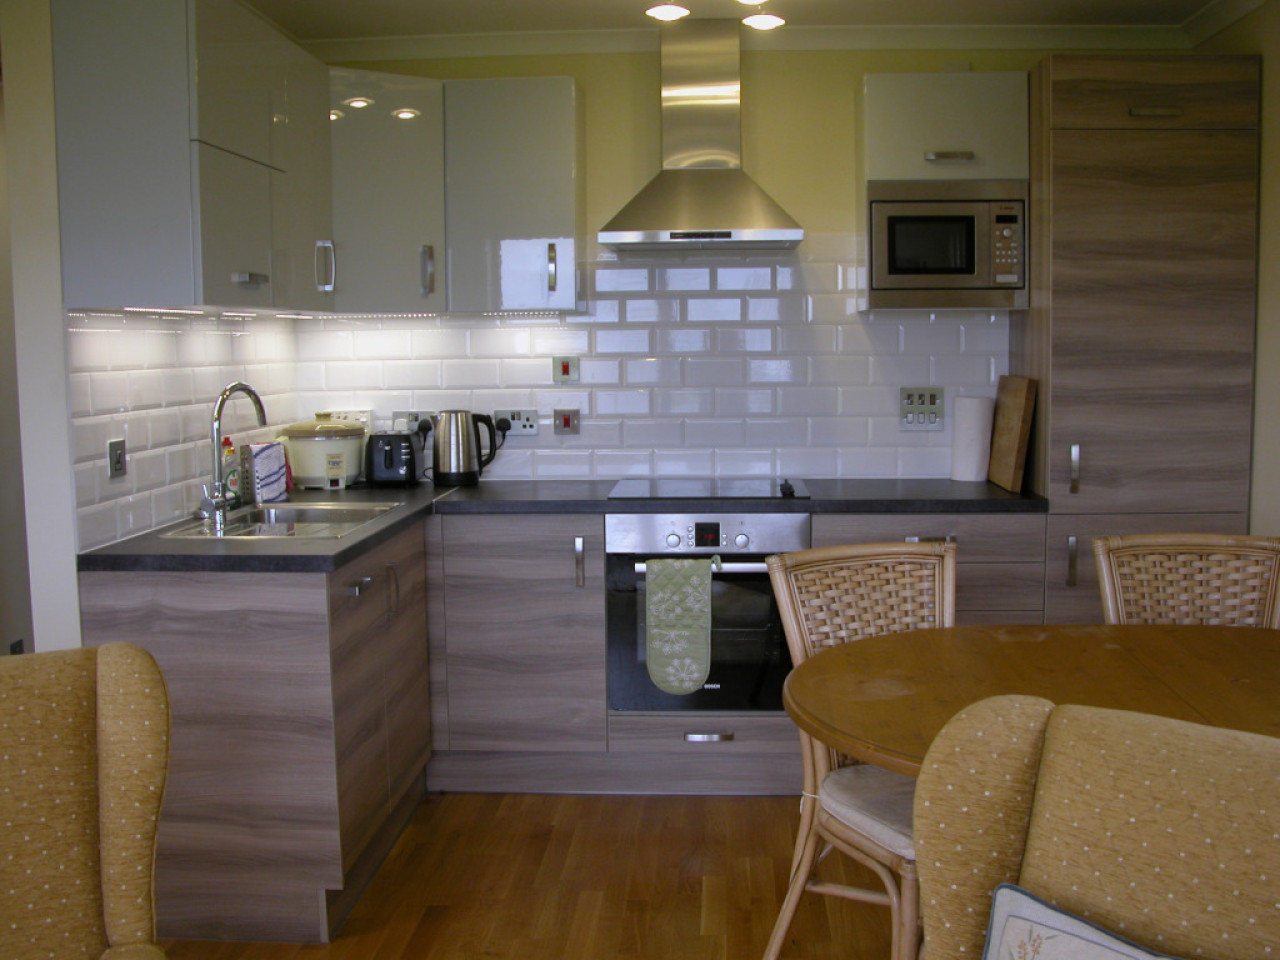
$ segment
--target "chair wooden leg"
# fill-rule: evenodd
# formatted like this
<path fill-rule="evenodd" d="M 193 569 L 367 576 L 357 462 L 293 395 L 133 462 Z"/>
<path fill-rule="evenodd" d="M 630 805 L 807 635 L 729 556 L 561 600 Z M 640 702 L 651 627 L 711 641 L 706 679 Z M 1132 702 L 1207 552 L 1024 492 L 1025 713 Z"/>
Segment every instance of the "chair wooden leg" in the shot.
<path fill-rule="evenodd" d="M 777 960 L 813 868 L 816 857 L 819 839 L 815 826 L 812 810 L 817 802 L 806 796 L 805 800 L 810 808 L 810 814 L 806 821 L 802 810 L 801 826 L 797 833 L 797 840 L 788 888 L 763 956 L 763 960 Z"/>
<path fill-rule="evenodd" d="M 795 874 L 803 852 L 806 838 L 813 833 L 819 804 L 817 798 L 807 793 L 801 795 L 801 813 L 791 865 L 791 875 Z"/>
<path fill-rule="evenodd" d="M 893 918 L 894 925 L 893 942 L 894 940 L 893 960 L 918 960 L 922 947 L 919 908 L 919 889 L 918 878 L 913 871 L 899 875 L 899 896 Z"/>

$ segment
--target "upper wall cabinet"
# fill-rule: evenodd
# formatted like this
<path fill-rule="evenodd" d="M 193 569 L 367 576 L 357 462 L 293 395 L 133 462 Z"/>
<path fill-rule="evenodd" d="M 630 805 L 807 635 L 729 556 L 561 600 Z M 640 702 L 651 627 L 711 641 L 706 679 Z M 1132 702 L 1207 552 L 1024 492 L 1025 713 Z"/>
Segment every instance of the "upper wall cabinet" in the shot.
<path fill-rule="evenodd" d="M 64 294 L 67 307 L 181 306 L 317 307 L 314 272 L 316 242 L 329 237 L 327 70 L 235 0 L 51 0 Z"/>
<path fill-rule="evenodd" d="M 865 180 L 1028 179 L 1028 74 L 1014 71 L 973 73 L 957 72 L 869 74 L 864 77 L 864 138 Z"/>
<path fill-rule="evenodd" d="M 443 312 L 446 308 L 444 275 L 445 257 L 443 83 L 432 79 L 359 70 L 333 68 L 330 73 L 334 250 L 334 308 L 343 312 Z"/>
<path fill-rule="evenodd" d="M 578 102 L 572 78 L 542 78 L 451 80 L 445 82 L 445 155 L 448 251 L 447 287 L 449 311 L 460 313 L 577 309 L 577 247 L 581 226 Z"/>

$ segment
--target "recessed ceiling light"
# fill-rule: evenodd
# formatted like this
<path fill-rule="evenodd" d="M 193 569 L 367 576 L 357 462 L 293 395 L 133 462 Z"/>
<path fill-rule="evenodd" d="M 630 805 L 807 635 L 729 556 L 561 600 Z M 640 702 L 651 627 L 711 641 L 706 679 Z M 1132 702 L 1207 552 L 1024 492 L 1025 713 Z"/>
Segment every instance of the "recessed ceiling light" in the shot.
<path fill-rule="evenodd" d="M 772 30 L 785 24 L 785 20 L 779 17 L 769 14 L 756 14 L 744 18 L 742 22 L 747 25 L 757 30 L 765 31 Z"/>
<path fill-rule="evenodd" d="M 392 115 L 397 119 L 406 120 L 412 119 L 417 117 L 421 114 L 418 110 L 411 108 L 400 108 L 392 111 Z"/>
<path fill-rule="evenodd" d="M 346 105 L 356 109 L 362 109 L 372 105 L 374 102 L 372 98 L 364 97 L 352 97 L 342 102 Z"/>
<path fill-rule="evenodd" d="M 329 117 L 331 121 L 335 121 L 340 119 L 345 115 L 342 111 L 335 108 L 330 110 Z"/>
<path fill-rule="evenodd" d="M 688 15 L 691 12 L 686 8 L 673 4 L 663 4 L 650 8 L 645 11 L 648 16 L 661 21 L 674 21 Z"/>
<path fill-rule="evenodd" d="M 765 0 L 738 0 L 741 4 L 752 6 L 758 6 L 767 1 Z"/>

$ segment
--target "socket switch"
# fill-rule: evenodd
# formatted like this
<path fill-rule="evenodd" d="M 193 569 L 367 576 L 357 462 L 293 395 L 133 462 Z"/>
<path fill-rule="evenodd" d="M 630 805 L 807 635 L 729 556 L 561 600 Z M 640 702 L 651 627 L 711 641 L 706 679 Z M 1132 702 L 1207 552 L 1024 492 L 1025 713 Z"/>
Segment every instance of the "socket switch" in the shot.
<path fill-rule="evenodd" d="M 900 389 L 900 404 L 899 427 L 900 431 L 933 430 L 944 430 L 944 388 L 930 386 L 928 387 L 904 387 Z"/>
<path fill-rule="evenodd" d="M 500 409 L 493 412 L 495 422 L 502 418 L 506 418 L 511 424 L 510 436 L 533 436 L 538 434 L 539 430 L 538 414 L 536 409 L 516 409 Z"/>
<path fill-rule="evenodd" d="M 127 458 L 126 443 L 124 439 L 118 439 L 107 442 L 107 462 L 109 479 L 127 476 Z"/>
<path fill-rule="evenodd" d="M 575 356 L 557 356 L 552 358 L 553 368 L 553 383 L 578 382 L 580 378 L 579 367 L 579 358 Z"/>
<path fill-rule="evenodd" d="M 563 409 L 554 409 L 553 414 L 554 433 L 560 435 L 578 435 L 580 431 L 580 411 L 576 408 L 567 408 Z"/>

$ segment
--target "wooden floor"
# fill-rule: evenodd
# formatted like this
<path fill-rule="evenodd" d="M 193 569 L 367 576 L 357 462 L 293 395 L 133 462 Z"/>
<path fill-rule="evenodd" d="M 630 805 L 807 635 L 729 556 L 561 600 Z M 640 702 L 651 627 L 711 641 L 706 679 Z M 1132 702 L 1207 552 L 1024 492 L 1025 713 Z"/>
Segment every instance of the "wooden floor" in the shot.
<path fill-rule="evenodd" d="M 171 960 L 486 960 L 749 960 L 761 956 L 784 892 L 798 817 L 798 800 L 790 797 L 643 797 L 433 794 L 429 796 L 334 942 L 323 947 L 166 940 L 163 944 Z M 890 951 L 888 909 L 809 894 L 803 901 L 782 956 L 788 960 L 887 960 Z M 872 879 L 834 855 L 822 870 L 870 884 Z"/>

